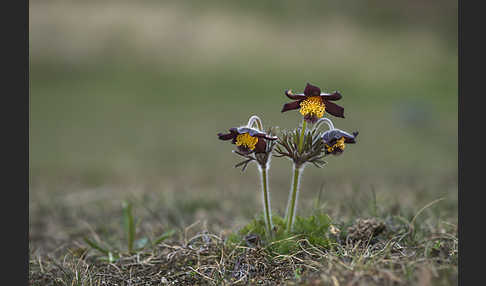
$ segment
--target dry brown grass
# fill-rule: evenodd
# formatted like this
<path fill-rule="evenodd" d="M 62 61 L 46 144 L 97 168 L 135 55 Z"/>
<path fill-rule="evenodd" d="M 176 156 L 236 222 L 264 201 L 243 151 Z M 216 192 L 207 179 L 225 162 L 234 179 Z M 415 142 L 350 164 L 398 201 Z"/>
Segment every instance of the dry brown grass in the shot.
<path fill-rule="evenodd" d="M 33 285 L 126 285 L 312 285 L 451 285 L 457 282 L 457 230 L 453 227 L 442 226 L 447 230 L 441 233 L 436 233 L 432 230 L 421 229 L 425 237 L 418 239 L 410 238 L 410 230 L 405 224 L 387 222 L 385 234 L 371 236 L 366 240 L 352 240 L 349 236 L 342 240 L 338 237 L 329 249 L 315 247 L 306 240 L 297 241 L 300 250 L 288 255 L 281 255 L 269 252 L 265 247 L 246 245 L 230 245 L 225 242 L 225 237 L 212 234 L 200 227 L 195 235 L 176 241 L 160 244 L 152 249 L 140 252 L 133 255 L 126 255 L 114 263 L 99 262 L 99 255 L 82 245 L 72 246 L 64 254 L 57 256 L 31 256 L 30 265 L 30 280 Z M 363 221 L 358 221 L 353 227 L 357 230 L 357 225 L 363 225 Z M 437 247 L 437 241 L 442 242 Z"/>

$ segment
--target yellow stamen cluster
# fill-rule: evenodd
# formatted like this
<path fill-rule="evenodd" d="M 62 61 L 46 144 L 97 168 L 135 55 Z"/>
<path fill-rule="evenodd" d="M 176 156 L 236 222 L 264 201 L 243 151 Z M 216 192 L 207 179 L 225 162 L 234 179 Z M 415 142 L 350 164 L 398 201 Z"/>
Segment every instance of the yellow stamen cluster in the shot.
<path fill-rule="evenodd" d="M 343 150 L 345 149 L 345 143 L 344 145 L 345 138 L 343 137 L 341 137 L 333 146 L 325 145 L 326 148 L 329 153 L 333 152 L 336 148 Z"/>
<path fill-rule="evenodd" d="M 258 138 L 252 136 L 248 134 L 250 133 L 245 133 L 237 135 L 236 140 L 236 145 L 238 146 L 242 146 L 246 147 L 251 150 L 254 150 L 256 145 L 258 141 Z"/>
<path fill-rule="evenodd" d="M 300 104 L 300 108 L 299 112 L 304 116 L 309 115 L 313 116 L 314 115 L 318 117 L 319 118 L 323 117 L 323 116 L 325 112 L 325 105 L 323 102 L 322 98 L 319 96 L 313 96 L 303 100 Z"/>

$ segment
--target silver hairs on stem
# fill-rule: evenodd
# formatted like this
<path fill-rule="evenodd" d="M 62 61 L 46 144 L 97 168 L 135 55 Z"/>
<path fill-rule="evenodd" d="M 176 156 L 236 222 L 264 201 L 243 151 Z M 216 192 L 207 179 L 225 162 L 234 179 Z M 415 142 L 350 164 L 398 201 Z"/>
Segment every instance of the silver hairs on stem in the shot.
<path fill-rule="evenodd" d="M 331 120 L 327 118 L 320 118 L 315 125 L 315 129 L 319 128 L 322 123 L 326 123 L 328 126 L 330 130 L 334 130 L 335 128 Z"/>
<path fill-rule="evenodd" d="M 258 116 L 254 115 L 250 117 L 248 121 L 247 127 L 252 128 L 252 126 L 255 122 L 257 126 L 257 128 L 261 131 L 263 131 L 263 126 L 261 120 Z"/>

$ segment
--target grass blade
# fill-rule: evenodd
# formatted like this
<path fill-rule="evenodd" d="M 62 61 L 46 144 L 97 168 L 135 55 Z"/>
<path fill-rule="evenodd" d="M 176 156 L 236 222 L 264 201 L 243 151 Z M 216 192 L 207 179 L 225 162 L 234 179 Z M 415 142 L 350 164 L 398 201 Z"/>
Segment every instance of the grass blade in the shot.
<path fill-rule="evenodd" d="M 154 241 L 153 244 L 156 245 L 168 238 L 172 236 L 176 231 L 172 229 L 172 230 L 167 231 L 165 232 Z"/>
<path fill-rule="evenodd" d="M 123 223 L 127 237 L 128 249 L 128 250 L 132 254 L 135 237 L 135 224 L 132 212 L 132 207 L 131 203 L 125 201 L 122 205 L 123 209 Z"/>
<path fill-rule="evenodd" d="M 91 240 L 86 237 L 84 237 L 84 241 L 91 247 L 101 252 L 106 255 L 108 255 L 109 251 L 110 250 L 105 249 L 95 242 Z"/>

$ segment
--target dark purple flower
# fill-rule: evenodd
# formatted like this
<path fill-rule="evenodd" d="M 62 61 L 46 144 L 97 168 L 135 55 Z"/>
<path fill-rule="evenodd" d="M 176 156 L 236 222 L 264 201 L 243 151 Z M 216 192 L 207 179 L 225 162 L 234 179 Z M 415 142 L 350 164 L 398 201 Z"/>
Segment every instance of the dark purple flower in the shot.
<path fill-rule="evenodd" d="M 325 154 L 329 154 L 338 155 L 342 153 L 345 148 L 345 143 L 352 144 L 356 143 L 356 137 L 360 133 L 356 131 L 351 134 L 347 132 L 337 129 L 333 129 L 327 131 L 322 134 L 322 139 L 325 145 Z"/>
<path fill-rule="evenodd" d="M 321 93 L 320 88 L 307 83 L 303 94 L 293 94 L 291 90 L 286 90 L 285 95 L 291 99 L 296 100 L 292 102 L 284 104 L 281 112 L 285 112 L 291 110 L 300 109 L 300 113 L 303 115 L 305 120 L 309 122 L 314 123 L 326 113 L 326 112 L 334 116 L 344 118 L 344 108 L 332 102 L 341 99 L 342 95 L 336 91 L 333 94 Z"/>
<path fill-rule="evenodd" d="M 232 144 L 236 144 L 239 151 L 245 154 L 249 154 L 253 152 L 258 153 L 266 153 L 266 144 L 265 140 L 277 140 L 277 137 L 270 136 L 263 132 L 256 129 L 243 126 L 245 127 L 230 128 L 228 133 L 224 134 L 222 133 L 218 133 L 219 140 L 232 140 Z"/>

